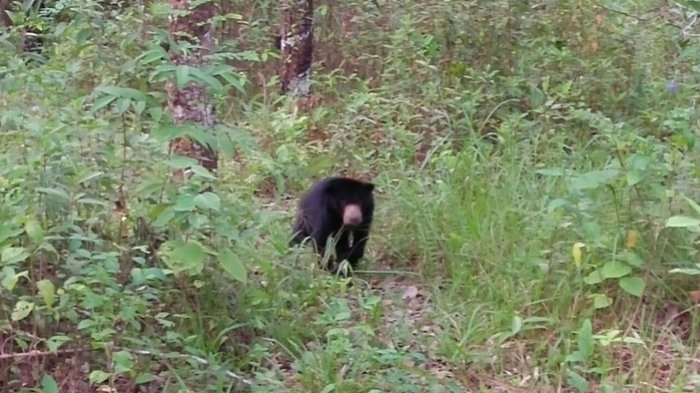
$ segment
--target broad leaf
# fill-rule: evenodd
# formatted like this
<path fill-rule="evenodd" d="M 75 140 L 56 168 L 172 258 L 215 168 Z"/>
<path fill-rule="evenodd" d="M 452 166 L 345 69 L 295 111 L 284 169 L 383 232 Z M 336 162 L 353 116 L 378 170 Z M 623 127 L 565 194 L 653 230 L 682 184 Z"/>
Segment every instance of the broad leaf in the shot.
<path fill-rule="evenodd" d="M 641 297 L 645 288 L 645 284 L 644 280 L 636 276 L 626 277 L 622 278 L 619 282 L 620 287 L 628 293 L 632 295 L 637 297 Z"/>

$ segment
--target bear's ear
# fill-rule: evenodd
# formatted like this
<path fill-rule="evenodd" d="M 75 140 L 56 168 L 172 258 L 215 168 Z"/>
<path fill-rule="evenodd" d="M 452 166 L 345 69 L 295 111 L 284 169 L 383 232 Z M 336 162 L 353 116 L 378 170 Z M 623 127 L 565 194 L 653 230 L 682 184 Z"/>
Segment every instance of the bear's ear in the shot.
<path fill-rule="evenodd" d="M 365 184 L 365 189 L 369 192 L 373 192 L 375 188 L 375 185 L 372 183 L 368 183 L 370 182 L 366 183 Z"/>

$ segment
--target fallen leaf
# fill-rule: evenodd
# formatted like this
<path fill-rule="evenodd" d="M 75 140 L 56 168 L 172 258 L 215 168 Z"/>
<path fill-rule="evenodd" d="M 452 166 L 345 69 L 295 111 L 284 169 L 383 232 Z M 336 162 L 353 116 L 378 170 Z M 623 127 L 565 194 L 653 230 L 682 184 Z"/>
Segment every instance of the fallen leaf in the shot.
<path fill-rule="evenodd" d="M 406 288 L 403 297 L 403 299 L 415 299 L 418 294 L 418 289 L 417 287 L 413 285 Z"/>
<path fill-rule="evenodd" d="M 694 304 L 700 304 L 700 290 L 695 290 L 697 291 L 691 291 L 688 293 L 688 297 L 691 303 Z"/>

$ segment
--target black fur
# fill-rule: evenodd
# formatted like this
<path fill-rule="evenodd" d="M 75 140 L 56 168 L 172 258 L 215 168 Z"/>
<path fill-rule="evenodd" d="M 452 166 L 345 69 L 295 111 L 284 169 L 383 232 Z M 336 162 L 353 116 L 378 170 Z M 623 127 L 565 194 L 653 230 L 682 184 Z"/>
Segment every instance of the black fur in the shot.
<path fill-rule="evenodd" d="M 368 240 L 374 212 L 374 200 L 373 196 L 374 184 L 343 177 L 331 177 L 322 180 L 311 187 L 301 200 L 297 217 L 294 226 L 294 236 L 290 244 L 301 244 L 308 236 L 312 239 L 319 254 L 324 255 L 329 236 L 333 236 L 335 244 L 336 261 L 329 261 L 328 268 L 332 273 L 336 273 L 340 263 L 344 260 L 348 261 L 353 269 L 356 267 L 358 260 L 362 258 Z M 362 220 L 360 224 L 350 228 L 343 228 L 343 213 L 346 205 L 359 204 L 362 215 Z"/>

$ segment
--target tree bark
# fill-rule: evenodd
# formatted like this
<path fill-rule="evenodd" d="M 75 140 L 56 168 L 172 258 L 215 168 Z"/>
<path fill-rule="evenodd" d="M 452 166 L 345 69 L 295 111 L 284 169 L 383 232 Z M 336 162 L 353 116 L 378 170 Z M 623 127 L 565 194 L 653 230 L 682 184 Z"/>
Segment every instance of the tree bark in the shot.
<path fill-rule="evenodd" d="M 283 62 L 280 76 L 282 93 L 297 96 L 307 96 L 310 91 L 310 78 L 313 50 L 313 0 L 281 0 L 283 19 L 280 34 L 280 46 Z"/>
<path fill-rule="evenodd" d="M 170 23 L 170 33 L 174 42 L 190 42 L 198 47 L 189 49 L 186 56 L 170 47 L 170 57 L 174 64 L 181 65 L 187 65 L 197 68 L 207 64 L 213 51 L 214 41 L 214 25 L 212 20 L 216 12 L 215 5 L 209 2 L 193 7 L 190 0 L 171 0 L 170 4 L 175 14 Z M 168 97 L 168 107 L 173 117 L 174 124 L 180 125 L 192 122 L 205 128 L 212 129 L 216 121 L 210 95 L 205 87 L 199 84 L 191 83 L 184 87 L 178 89 L 174 81 L 170 81 L 166 86 Z M 173 139 L 170 143 L 170 149 L 172 153 L 196 159 L 200 165 L 212 172 L 216 172 L 218 165 L 218 153 L 213 149 L 189 138 L 184 137 Z"/>
<path fill-rule="evenodd" d="M 7 12 L 8 11 L 10 10 L 11 0 L 0 0 L 0 26 L 6 27 L 10 27 L 12 24 L 12 22 Z"/>

